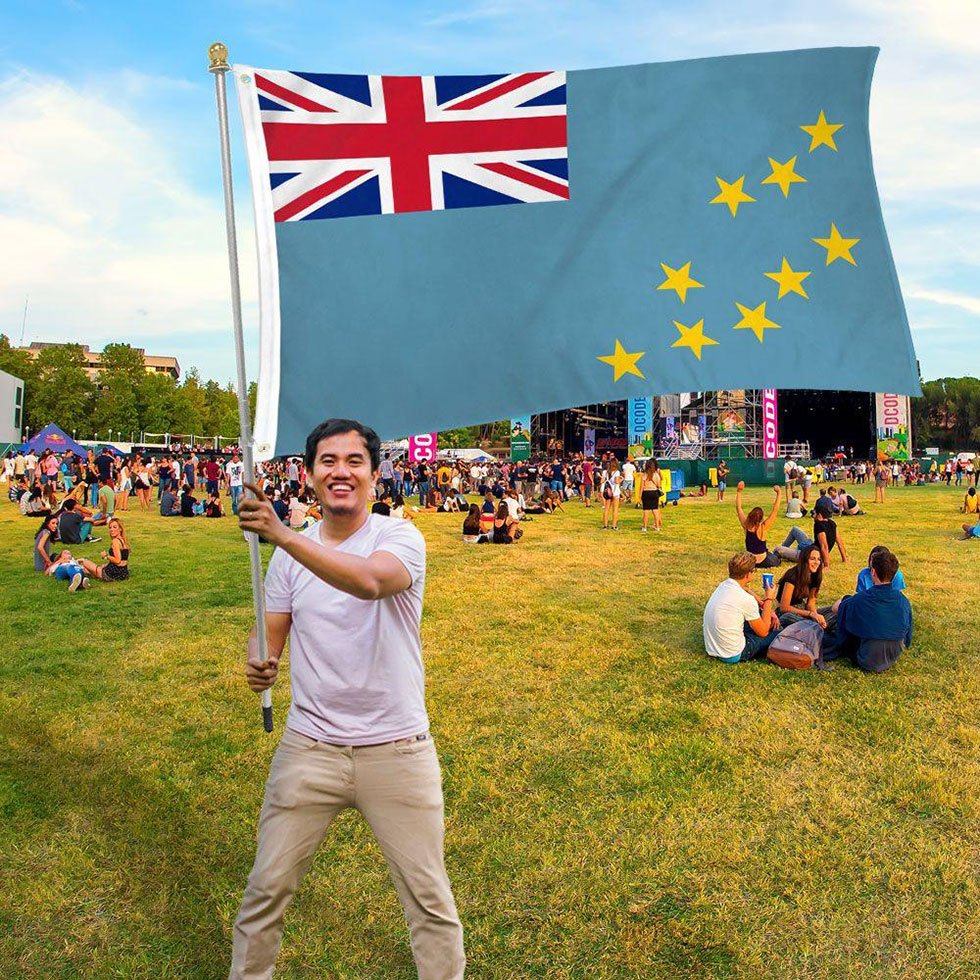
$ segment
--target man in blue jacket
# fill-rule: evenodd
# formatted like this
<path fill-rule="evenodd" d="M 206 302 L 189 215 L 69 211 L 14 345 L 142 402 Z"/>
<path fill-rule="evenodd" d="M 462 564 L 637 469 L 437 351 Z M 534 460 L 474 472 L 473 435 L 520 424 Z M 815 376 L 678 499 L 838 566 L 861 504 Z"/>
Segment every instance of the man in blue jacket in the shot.
<path fill-rule="evenodd" d="M 913 628 L 912 607 L 902 592 L 892 587 L 893 580 L 898 572 L 899 562 L 894 553 L 882 548 L 873 552 L 870 560 L 872 583 L 871 589 L 841 599 L 837 610 L 836 641 L 825 646 L 824 660 L 848 656 L 855 665 L 868 672 L 879 673 L 891 667 L 898 659 L 902 650 L 911 645 Z"/>

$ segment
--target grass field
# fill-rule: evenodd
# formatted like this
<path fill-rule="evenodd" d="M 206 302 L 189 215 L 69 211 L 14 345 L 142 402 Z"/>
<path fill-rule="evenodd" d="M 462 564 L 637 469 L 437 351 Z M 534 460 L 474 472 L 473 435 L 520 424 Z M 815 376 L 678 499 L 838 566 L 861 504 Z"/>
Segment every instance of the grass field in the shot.
<path fill-rule="evenodd" d="M 457 516 L 421 516 L 430 557 L 423 631 L 430 716 L 443 767 L 447 812 L 447 862 L 464 925 L 472 978 L 973 978 L 980 975 L 980 678 L 977 649 L 980 542 L 954 542 L 961 492 L 932 487 L 890 490 L 887 504 L 841 524 L 851 563 L 835 562 L 825 580 L 825 598 L 849 592 L 872 544 L 887 543 L 899 554 L 916 615 L 915 643 L 891 672 L 873 678 L 843 665 L 831 673 L 781 671 L 762 662 L 730 668 L 707 660 L 701 643 L 701 609 L 742 539 L 731 502 L 685 501 L 664 511 L 664 534 L 639 534 L 639 511 L 625 510 L 619 535 L 597 530 L 601 512 L 570 503 L 567 514 L 535 519 L 516 548 L 468 547 L 459 542 Z M 0 540 L 10 571 L 2 593 L 3 653 L 0 662 L 0 972 L 4 978 L 220 978 L 227 974 L 231 927 L 253 855 L 255 826 L 275 738 L 261 731 L 258 703 L 242 680 L 243 640 L 252 620 L 246 549 L 233 521 L 173 520 L 130 514 L 133 578 L 73 595 L 31 570 L 31 540 L 38 521 L 21 518 L 5 498 L 0 506 Z M 332 830 L 289 914 L 277 978 L 389 980 L 414 977 L 405 926 L 377 846 L 359 816 L 349 811 Z M 285 716 L 288 684 L 274 691 L 278 732 Z M 772 492 L 757 488 L 747 502 L 768 502 Z M 92 556 L 104 543 L 75 549 Z"/>

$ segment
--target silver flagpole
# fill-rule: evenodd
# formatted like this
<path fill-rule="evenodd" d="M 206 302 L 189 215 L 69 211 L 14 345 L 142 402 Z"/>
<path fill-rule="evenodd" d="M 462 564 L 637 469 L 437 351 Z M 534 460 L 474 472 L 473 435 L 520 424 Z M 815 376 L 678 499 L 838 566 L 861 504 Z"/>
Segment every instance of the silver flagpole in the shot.
<path fill-rule="evenodd" d="M 232 300 L 237 372 L 237 389 L 241 443 L 245 472 L 249 474 L 251 482 L 257 483 L 253 457 L 252 436 L 245 363 L 240 290 L 233 194 L 227 105 L 226 74 L 231 70 L 227 58 L 228 53 L 225 45 L 216 42 L 209 47 L 209 71 L 214 75 L 219 128 L 229 266 Z M 268 649 L 261 561 L 258 536 L 252 532 L 246 532 L 249 551 L 251 578 L 259 653 L 263 662 L 268 659 Z M 267 732 L 273 732 L 273 713 L 270 690 L 264 690 L 261 696 L 263 724 Z"/>

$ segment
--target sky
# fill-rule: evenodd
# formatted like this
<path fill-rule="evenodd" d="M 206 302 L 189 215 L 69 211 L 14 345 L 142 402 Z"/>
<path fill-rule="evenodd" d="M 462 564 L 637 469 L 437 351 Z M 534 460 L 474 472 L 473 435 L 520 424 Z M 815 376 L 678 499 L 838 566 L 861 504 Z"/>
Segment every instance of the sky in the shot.
<path fill-rule="evenodd" d="M 207 72 L 207 47 L 216 39 L 228 44 L 232 61 L 271 68 L 360 73 L 419 74 L 507 72 L 546 68 L 569 69 L 831 45 L 875 45 L 881 48 L 872 91 L 871 134 L 879 192 L 924 379 L 980 373 L 980 4 L 977 0 L 781 0 L 605 0 L 471 0 L 419 2 L 244 0 L 232 3 L 96 2 L 92 0 L 3 0 L 0 11 L 0 330 L 14 341 L 74 341 L 99 349 L 107 342 L 128 342 L 225 383 L 235 371 L 213 79 Z M 255 246 L 246 163 L 235 104 L 231 111 L 237 217 L 249 375 L 257 374 L 258 317 Z"/>

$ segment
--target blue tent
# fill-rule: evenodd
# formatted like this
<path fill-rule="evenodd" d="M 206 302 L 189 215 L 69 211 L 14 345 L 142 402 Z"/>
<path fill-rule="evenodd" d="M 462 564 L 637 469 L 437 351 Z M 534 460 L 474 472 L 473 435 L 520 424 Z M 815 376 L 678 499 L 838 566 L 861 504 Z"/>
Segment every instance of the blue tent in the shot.
<path fill-rule="evenodd" d="M 63 453 L 69 450 L 84 459 L 87 454 L 87 449 L 67 436 L 58 426 L 51 424 L 41 430 L 22 447 L 23 451 L 32 450 L 38 454 L 47 448 L 59 453 Z"/>

